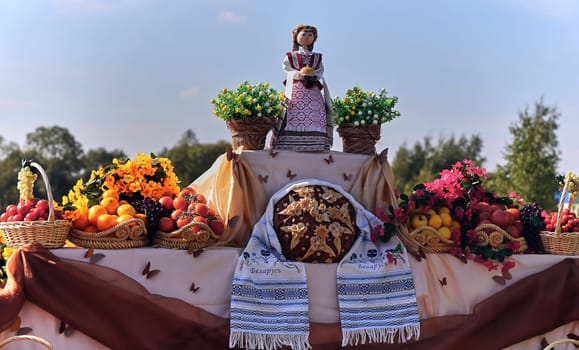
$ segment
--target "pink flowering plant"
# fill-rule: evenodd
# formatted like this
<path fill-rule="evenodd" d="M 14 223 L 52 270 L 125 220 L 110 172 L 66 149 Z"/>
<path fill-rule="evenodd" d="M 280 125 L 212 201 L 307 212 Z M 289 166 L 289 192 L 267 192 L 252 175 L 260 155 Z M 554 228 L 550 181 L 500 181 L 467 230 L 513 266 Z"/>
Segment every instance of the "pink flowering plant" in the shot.
<path fill-rule="evenodd" d="M 453 243 L 450 253 L 465 261 L 471 259 L 484 265 L 491 270 L 497 269 L 498 265 L 495 261 L 502 263 L 510 269 L 514 264 L 504 264 L 506 257 L 510 256 L 517 247 L 509 246 L 498 249 L 487 246 L 478 246 L 475 229 L 478 222 L 479 202 L 502 203 L 506 205 L 513 205 L 513 198 L 521 200 L 516 194 L 512 194 L 508 197 L 498 197 L 495 193 L 484 190 L 483 182 L 488 176 L 485 169 L 475 166 L 473 161 L 467 159 L 455 163 L 450 169 L 442 170 L 437 179 L 416 185 L 410 195 L 400 193 L 397 207 L 391 205 L 387 208 L 377 208 L 376 214 L 384 223 L 384 229 L 376 239 L 386 241 L 396 232 L 398 225 L 408 225 L 411 216 L 416 213 L 426 213 L 431 210 L 440 207 L 446 207 L 450 209 L 452 218 L 459 223 L 460 227 L 452 227 L 451 232 L 451 239 Z"/>

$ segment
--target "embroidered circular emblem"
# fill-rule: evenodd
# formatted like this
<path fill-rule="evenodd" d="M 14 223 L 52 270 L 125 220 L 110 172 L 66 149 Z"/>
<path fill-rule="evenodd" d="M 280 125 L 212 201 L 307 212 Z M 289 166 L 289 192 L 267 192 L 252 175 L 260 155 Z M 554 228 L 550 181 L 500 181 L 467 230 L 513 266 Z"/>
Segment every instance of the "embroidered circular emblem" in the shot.
<path fill-rule="evenodd" d="M 275 229 L 282 247 L 282 252 L 287 259 L 296 261 L 314 263 L 332 263 L 339 262 L 349 250 L 355 241 L 357 234 L 357 229 L 355 221 L 355 211 L 353 205 L 342 194 L 330 187 L 318 185 L 296 187 L 275 204 L 273 221 Z"/>

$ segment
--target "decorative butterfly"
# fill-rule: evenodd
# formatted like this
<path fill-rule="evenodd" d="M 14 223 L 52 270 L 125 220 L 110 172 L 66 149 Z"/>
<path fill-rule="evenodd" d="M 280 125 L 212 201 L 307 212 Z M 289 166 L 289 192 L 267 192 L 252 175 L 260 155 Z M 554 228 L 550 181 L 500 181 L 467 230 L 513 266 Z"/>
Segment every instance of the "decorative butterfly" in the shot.
<path fill-rule="evenodd" d="M 200 288 L 201 287 L 196 287 L 195 283 L 193 282 L 190 287 L 190 291 L 193 291 L 191 292 L 196 293 Z"/>
<path fill-rule="evenodd" d="M 334 160 L 331 154 L 330 154 L 328 158 L 324 158 L 324 159 L 327 164 L 330 164 L 334 162 Z"/>
<path fill-rule="evenodd" d="M 267 183 L 269 175 L 264 176 L 260 174 L 258 174 L 258 179 L 263 183 Z"/>
<path fill-rule="evenodd" d="M 294 178 L 297 174 L 296 173 L 292 173 L 291 169 L 289 169 L 286 175 L 290 180 Z"/>
<path fill-rule="evenodd" d="M 496 282 L 501 285 L 505 285 L 506 283 L 506 279 L 502 276 L 496 275 L 491 278 Z"/>
<path fill-rule="evenodd" d="M 280 153 L 277 151 L 272 150 L 274 149 L 270 149 L 269 154 L 272 158 L 274 158 Z"/>
<path fill-rule="evenodd" d="M 343 172 L 343 177 L 345 181 L 350 181 L 352 178 L 353 174 L 351 173 L 348 174 L 344 173 Z"/>
<path fill-rule="evenodd" d="M 446 276 L 441 279 L 439 279 L 439 282 L 443 287 L 447 285 L 447 280 Z"/>
<path fill-rule="evenodd" d="M 146 276 L 147 279 L 149 279 L 160 273 L 160 270 L 158 269 L 151 270 L 151 263 L 152 262 L 148 261 L 145 267 L 142 272 L 142 275 Z"/>
<path fill-rule="evenodd" d="M 92 264 L 96 264 L 97 263 L 105 257 L 105 255 L 101 253 L 94 253 L 94 249 L 93 247 L 89 247 L 86 252 L 84 256 L 86 258 L 91 260 L 88 261 Z"/>
<path fill-rule="evenodd" d="M 61 321 L 59 325 L 59 329 L 58 332 L 59 334 L 63 334 L 67 337 L 71 336 L 74 331 L 75 330 L 71 327 L 66 325 L 67 324 L 63 321 Z"/>
<path fill-rule="evenodd" d="M 16 336 L 25 335 L 30 333 L 34 330 L 30 327 L 20 327 L 16 332 Z"/>

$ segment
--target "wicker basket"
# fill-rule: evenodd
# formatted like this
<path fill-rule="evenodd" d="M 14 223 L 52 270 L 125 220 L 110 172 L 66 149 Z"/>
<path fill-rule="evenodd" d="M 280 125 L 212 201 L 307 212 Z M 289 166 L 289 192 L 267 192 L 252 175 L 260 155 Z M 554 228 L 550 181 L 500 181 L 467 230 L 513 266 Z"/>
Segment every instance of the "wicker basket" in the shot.
<path fill-rule="evenodd" d="M 566 339 L 562 339 L 552 342 L 542 349 L 545 350 L 551 350 L 556 349 L 557 344 L 558 345 L 567 344 L 572 344 L 576 346 L 574 347 L 578 347 L 579 345 L 579 340 L 567 338 Z"/>
<path fill-rule="evenodd" d="M 430 226 L 422 226 L 415 229 L 409 233 L 410 237 L 426 250 L 426 251 L 434 253 L 445 253 L 450 252 L 454 242 L 450 240 L 443 238 L 438 231 L 434 228 Z"/>
<path fill-rule="evenodd" d="M 76 245 L 83 247 L 91 247 L 101 249 L 117 249 L 136 248 L 144 246 L 148 244 L 147 232 L 145 224 L 141 219 L 134 218 L 118 224 L 107 230 L 98 232 L 86 232 L 73 228 L 69 234 L 69 240 Z"/>
<path fill-rule="evenodd" d="M 338 126 L 337 131 L 343 142 L 343 152 L 349 153 L 366 154 L 372 155 L 376 153 L 375 145 L 380 138 L 381 130 L 381 124 L 374 124 L 359 126 L 350 123 L 346 123 Z"/>
<path fill-rule="evenodd" d="M 166 233 L 161 231 L 157 231 L 154 240 L 154 245 L 156 246 L 174 249 L 200 249 L 205 248 L 217 242 L 219 238 L 212 230 L 209 226 L 203 223 L 196 222 L 192 222 L 179 229 L 170 233 Z"/>
<path fill-rule="evenodd" d="M 42 345 L 47 349 L 50 350 L 54 350 L 53 346 L 47 341 L 43 339 L 36 336 L 28 335 L 19 335 L 15 336 L 12 336 L 0 341 L 0 348 L 1 348 L 10 343 L 18 341 L 30 341 L 38 343 Z"/>
<path fill-rule="evenodd" d="M 0 229 L 5 237 L 7 246 L 14 247 L 19 247 L 29 243 L 36 242 L 40 243 L 47 248 L 59 248 L 64 246 L 72 223 L 68 220 L 56 220 L 55 215 L 54 202 L 50 184 L 46 173 L 42 167 L 36 162 L 28 162 L 24 164 L 36 168 L 40 173 L 44 182 L 49 204 L 49 214 L 47 220 L 28 221 L 0 222 Z"/>
<path fill-rule="evenodd" d="M 541 231 L 540 235 L 545 251 L 551 254 L 562 255 L 571 255 L 569 256 L 579 255 L 579 232 L 561 232 L 561 225 L 560 221 L 562 216 L 563 208 L 565 203 L 564 199 L 566 195 L 569 183 L 567 180 L 564 185 L 559 203 L 557 220 L 554 232 L 548 231 Z"/>
<path fill-rule="evenodd" d="M 516 238 L 511 235 L 497 225 L 489 223 L 478 225 L 475 229 L 477 241 L 477 244 L 483 246 L 490 245 L 494 248 L 503 248 L 506 246 L 505 239 L 519 243 L 519 248 L 513 251 L 515 253 L 521 253 L 525 252 L 528 248 L 528 246 L 525 237 L 520 237 Z"/>
<path fill-rule="evenodd" d="M 515 238 L 498 226 L 493 224 L 481 224 L 475 228 L 477 243 L 475 244 L 482 246 L 490 245 L 494 248 L 502 248 L 506 246 L 505 239 L 509 241 L 515 241 L 519 243 L 519 248 L 513 253 L 522 253 L 527 250 L 528 246 L 526 241 L 523 237 Z M 437 230 L 430 226 L 421 226 L 409 233 L 412 238 L 428 252 L 439 253 L 446 253 L 450 251 L 454 244 L 453 240 L 443 238 Z"/>
<path fill-rule="evenodd" d="M 237 149 L 241 147 L 245 150 L 263 150 L 265 146 L 265 142 L 269 131 L 273 128 L 275 121 L 275 117 L 248 117 L 250 118 L 228 120 L 226 124 L 231 133 L 233 149 Z"/>

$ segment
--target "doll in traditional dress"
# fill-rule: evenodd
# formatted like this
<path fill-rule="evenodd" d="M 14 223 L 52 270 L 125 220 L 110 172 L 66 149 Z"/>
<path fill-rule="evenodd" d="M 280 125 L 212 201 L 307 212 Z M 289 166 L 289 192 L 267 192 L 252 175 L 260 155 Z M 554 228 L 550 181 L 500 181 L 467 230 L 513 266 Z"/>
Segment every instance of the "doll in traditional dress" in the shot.
<path fill-rule="evenodd" d="M 287 106 L 284 114 L 279 118 L 272 137 L 271 148 L 278 149 L 300 151 L 326 151 L 331 148 L 333 140 L 333 125 L 331 109 L 331 101 L 328 88 L 323 78 L 322 53 L 312 52 L 317 36 L 317 28 L 307 25 L 299 25 L 292 31 L 293 41 L 293 50 L 287 53 L 283 63 L 283 68 L 286 74 L 285 87 L 285 95 Z"/>

